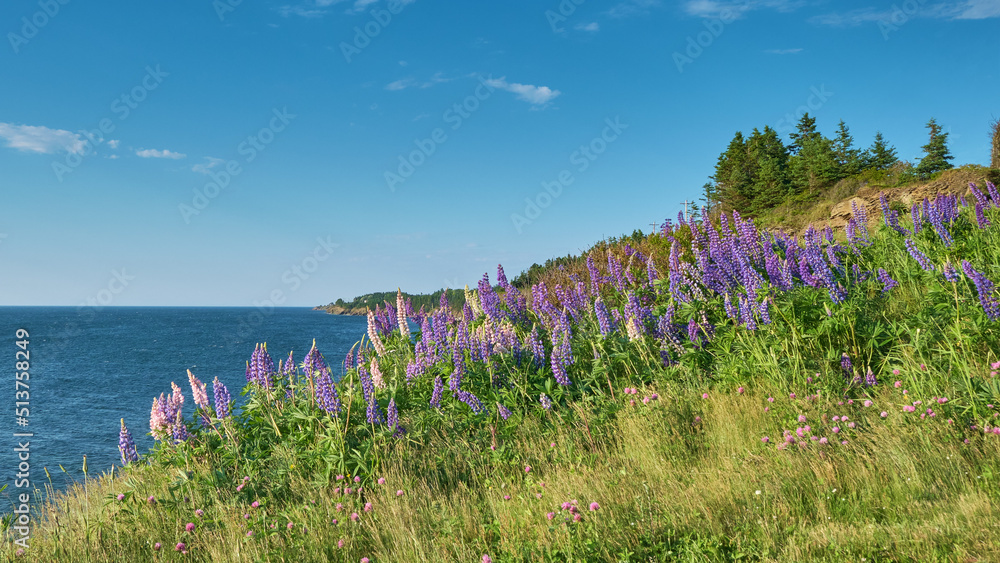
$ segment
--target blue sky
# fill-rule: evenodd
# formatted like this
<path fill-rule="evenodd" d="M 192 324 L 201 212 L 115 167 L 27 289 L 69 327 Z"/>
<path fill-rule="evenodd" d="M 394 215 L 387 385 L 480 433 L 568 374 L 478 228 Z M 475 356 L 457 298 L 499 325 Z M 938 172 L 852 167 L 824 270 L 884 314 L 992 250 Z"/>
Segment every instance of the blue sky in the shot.
<path fill-rule="evenodd" d="M 987 163 L 989 122 L 999 115 L 1000 60 L 997 55 L 998 0 L 819 1 L 801 0 L 611 0 L 513 1 L 477 3 L 367 0 L 147 3 L 127 6 L 71 0 L 7 1 L 0 8 L 2 89 L 0 95 L 0 305 L 264 305 L 272 298 L 284 305 L 313 305 L 398 286 L 415 293 L 470 284 L 501 262 L 510 275 L 550 257 L 579 252 L 606 236 L 628 233 L 677 214 L 681 201 L 697 199 L 718 155 L 736 132 L 771 125 L 783 133 L 807 107 L 829 136 L 842 118 L 863 147 L 881 130 L 903 158 L 917 159 L 931 116 L 945 127 L 957 163 Z"/>

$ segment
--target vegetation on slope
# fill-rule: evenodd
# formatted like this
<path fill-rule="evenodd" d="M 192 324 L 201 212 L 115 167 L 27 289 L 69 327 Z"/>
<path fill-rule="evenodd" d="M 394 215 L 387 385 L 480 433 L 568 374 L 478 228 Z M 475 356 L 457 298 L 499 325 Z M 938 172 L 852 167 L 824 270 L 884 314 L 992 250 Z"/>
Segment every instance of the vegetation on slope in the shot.
<path fill-rule="evenodd" d="M 1000 476 L 1000 379 L 1000 297 L 992 280 L 1000 279 L 1000 195 L 993 186 L 964 205 L 951 195 L 929 200 L 904 217 L 885 203 L 883 225 L 870 233 L 863 208 L 856 208 L 843 239 L 810 229 L 801 239 L 762 230 L 735 213 L 711 222 L 675 225 L 661 236 L 592 253 L 521 292 L 498 271 L 499 290 L 485 277 L 458 315 L 448 305 L 414 319 L 421 331 L 412 335 L 400 321 L 406 309 L 401 295 L 369 316 L 369 336 L 342 362 L 331 368 L 315 347 L 301 364 L 291 357 L 275 365 L 263 345 L 253 355 L 242 413 L 232 417 L 225 390 L 214 386 L 214 404 L 193 375 L 194 415 L 183 418 L 180 387 L 154 405 L 151 426 L 161 441 L 153 453 L 138 460 L 123 427 L 122 448 L 127 468 L 50 499 L 24 559 L 42 561 L 192 560 L 197 561 L 618 561 L 991 560 L 1000 557 L 1000 528 L 995 522 Z"/>

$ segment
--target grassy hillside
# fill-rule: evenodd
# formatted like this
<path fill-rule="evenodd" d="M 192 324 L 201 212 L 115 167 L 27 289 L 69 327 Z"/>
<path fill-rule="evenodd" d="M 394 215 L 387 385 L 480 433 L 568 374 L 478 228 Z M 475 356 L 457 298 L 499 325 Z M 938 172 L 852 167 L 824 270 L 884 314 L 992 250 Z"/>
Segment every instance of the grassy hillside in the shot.
<path fill-rule="evenodd" d="M 57 495 L 41 508 L 26 554 L 7 542 L 2 556 L 23 561 L 944 561 L 1000 561 L 1000 428 L 1000 292 L 1000 193 L 992 186 L 965 198 L 942 196 L 902 213 L 887 202 L 885 219 L 856 206 L 843 233 L 808 230 L 797 240 L 732 214 L 708 223 L 674 225 L 659 236 L 602 245 L 585 255 L 537 272 L 531 287 L 520 289 L 502 275 L 480 284 L 459 314 L 448 307 L 417 315 L 418 334 L 400 334 L 400 313 L 390 304 L 377 308 L 366 337 L 347 359 L 327 362 L 315 348 L 302 364 L 275 366 L 263 346 L 255 352 L 242 415 L 231 416 L 225 390 L 213 384 L 212 400 L 192 374 L 193 397 L 182 408 L 180 387 L 151 413 L 157 449 L 138 460 L 123 427 L 124 469 Z M 126 421 L 135 430 L 146 421 Z"/>

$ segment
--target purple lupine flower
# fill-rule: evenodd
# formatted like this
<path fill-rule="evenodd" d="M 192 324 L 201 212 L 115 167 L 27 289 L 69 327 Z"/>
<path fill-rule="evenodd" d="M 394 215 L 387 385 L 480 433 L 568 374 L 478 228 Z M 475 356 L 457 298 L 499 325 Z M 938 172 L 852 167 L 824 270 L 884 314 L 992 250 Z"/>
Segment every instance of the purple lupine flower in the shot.
<path fill-rule="evenodd" d="M 875 376 L 870 367 L 869 367 L 865 376 L 864 383 L 865 386 L 870 387 L 877 385 L 878 382 Z"/>
<path fill-rule="evenodd" d="M 608 266 L 612 281 L 618 292 L 625 293 L 625 282 L 623 278 L 622 265 L 620 261 L 609 251 L 607 260 L 608 262 Z"/>
<path fill-rule="evenodd" d="M 699 345 L 701 340 L 699 333 L 699 326 L 695 319 L 691 318 L 689 320 L 687 328 L 689 341 L 695 345 Z"/>
<path fill-rule="evenodd" d="M 505 406 L 498 402 L 496 404 L 498 412 L 502 419 L 506 421 L 511 415 L 511 411 Z"/>
<path fill-rule="evenodd" d="M 371 378 L 367 370 L 363 365 L 359 365 L 358 370 L 359 379 L 361 383 L 364 399 L 367 404 L 366 416 L 369 424 L 380 425 L 384 423 L 385 419 L 375 396 L 375 388 Z"/>
<path fill-rule="evenodd" d="M 481 414 L 487 411 L 485 407 L 477 396 L 471 392 L 463 390 L 461 390 L 454 394 L 457 399 L 468 405 L 474 414 Z"/>
<path fill-rule="evenodd" d="M 1000 299 L 996 297 L 994 283 L 981 273 L 974 269 L 967 260 L 963 260 L 962 265 L 963 273 L 972 280 L 977 290 L 982 308 L 989 318 L 994 321 L 1000 320 Z"/>
<path fill-rule="evenodd" d="M 934 271 L 935 267 L 930 261 L 927 256 L 917 249 L 914 243 L 910 238 L 906 238 L 904 242 L 907 249 L 910 254 L 920 265 L 923 270 L 928 271 Z"/>
<path fill-rule="evenodd" d="M 454 392 L 458 391 L 461 385 L 462 377 L 464 373 L 465 369 L 464 353 L 457 345 L 453 350 L 453 360 L 454 368 L 449 380 L 449 389 Z"/>
<path fill-rule="evenodd" d="M 987 184 L 987 190 L 992 200 L 992 205 L 995 207 L 1000 207 L 1000 192 L 997 188 L 993 183 L 988 181 Z"/>
<path fill-rule="evenodd" d="M 539 398 L 541 405 L 544 409 L 549 410 L 552 408 L 553 404 L 551 400 L 545 393 L 541 393 Z"/>
<path fill-rule="evenodd" d="M 391 398 L 388 404 L 387 409 L 387 426 L 391 431 L 396 432 L 398 425 L 398 410 L 393 397 Z"/>
<path fill-rule="evenodd" d="M 653 256 L 649 256 L 646 262 L 647 276 L 648 287 L 652 291 L 656 291 L 655 283 L 659 278 L 659 273 L 653 260 Z"/>
<path fill-rule="evenodd" d="M 757 322 L 754 313 L 753 301 L 744 295 L 740 294 L 738 297 L 739 303 L 740 314 L 744 324 L 747 329 L 753 331 L 757 329 Z"/>
<path fill-rule="evenodd" d="M 440 376 L 436 376 L 434 382 L 433 390 L 432 395 L 430 402 L 430 406 L 434 408 L 440 408 L 440 402 L 442 397 L 444 385 L 442 378 Z"/>
<path fill-rule="evenodd" d="M 190 435 L 184 422 L 181 411 L 178 409 L 174 423 L 172 427 L 172 436 L 176 444 L 187 440 L 190 436 Z"/>
<path fill-rule="evenodd" d="M 121 422 L 119 441 L 119 448 L 123 465 L 138 461 L 138 456 L 133 438 L 130 432 L 127 428 L 122 417 Z"/>
<path fill-rule="evenodd" d="M 590 279 L 591 289 L 592 294 L 599 295 L 600 290 L 600 286 L 603 280 L 594 262 L 593 253 L 588 253 L 586 259 L 586 263 Z"/>
<path fill-rule="evenodd" d="M 913 234 L 915 235 L 920 232 L 923 221 L 921 215 L 921 210 L 919 202 L 914 202 L 911 208 L 911 218 L 913 225 Z"/>
<path fill-rule="evenodd" d="M 528 336 L 524 348 L 531 350 L 533 362 L 536 366 L 540 367 L 544 365 L 546 357 L 545 350 L 538 332 L 537 325 L 532 327 L 532 331 Z"/>
<path fill-rule="evenodd" d="M 293 351 L 290 351 L 288 356 L 283 365 L 281 370 L 282 376 L 290 382 L 293 380 L 297 370 L 295 362 L 293 356 Z"/>
<path fill-rule="evenodd" d="M 976 202 L 974 209 L 978 227 L 983 230 L 991 225 L 990 220 L 986 217 L 984 212 L 985 208 L 984 204 L 980 202 Z"/>
<path fill-rule="evenodd" d="M 885 294 L 894 288 L 898 286 L 898 282 L 891 278 L 885 269 L 879 268 L 878 271 L 877 278 L 884 286 L 881 293 Z"/>
<path fill-rule="evenodd" d="M 848 380 L 850 380 L 852 376 L 853 372 L 853 367 L 852 362 L 850 356 L 846 353 L 842 353 L 841 365 L 843 373 Z"/>
<path fill-rule="evenodd" d="M 766 296 L 757 306 L 757 311 L 761 318 L 761 324 L 766 325 L 771 325 L 771 319 L 769 311 L 769 307 L 772 302 L 772 298 L 770 296 Z"/>
<path fill-rule="evenodd" d="M 948 204 L 948 201 L 939 197 L 935 203 L 926 204 L 929 211 L 929 220 L 934 230 L 947 247 L 951 247 L 955 242 L 944 224 L 947 216 L 947 212 L 943 207 Z"/>
<path fill-rule="evenodd" d="M 946 261 L 942 269 L 943 274 L 947 281 L 953 283 L 957 283 L 960 279 L 959 273 L 956 269 L 950 262 L 951 261 Z"/>
<path fill-rule="evenodd" d="M 229 391 L 223 383 L 216 376 L 213 381 L 213 394 L 216 417 L 220 419 L 227 418 L 230 414 L 230 403 L 231 399 Z"/>
<path fill-rule="evenodd" d="M 884 193 L 881 193 L 879 197 L 881 209 L 885 223 L 894 230 L 905 236 L 909 235 L 909 232 L 898 224 L 898 212 L 890 209 Z"/>

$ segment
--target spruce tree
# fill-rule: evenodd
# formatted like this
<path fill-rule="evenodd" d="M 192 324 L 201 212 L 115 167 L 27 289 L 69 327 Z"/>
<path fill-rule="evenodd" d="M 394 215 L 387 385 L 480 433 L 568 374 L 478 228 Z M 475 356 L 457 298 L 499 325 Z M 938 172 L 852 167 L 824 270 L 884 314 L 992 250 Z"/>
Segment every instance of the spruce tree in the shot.
<path fill-rule="evenodd" d="M 796 127 L 796 131 L 790 134 L 791 143 L 788 148 L 792 155 L 797 155 L 801 150 L 804 142 L 810 139 L 814 139 L 820 135 L 817 130 L 816 125 L 816 119 L 809 116 L 807 111 L 800 119 Z"/>
<path fill-rule="evenodd" d="M 788 167 L 789 155 L 788 150 L 775 130 L 766 125 L 762 133 L 755 129 L 747 143 L 747 151 L 749 159 L 754 165 L 751 180 L 753 197 L 748 211 L 759 212 L 776 206 L 783 202 L 789 193 Z"/>
<path fill-rule="evenodd" d="M 796 192 L 815 191 L 830 186 L 840 178 L 840 169 L 832 141 L 818 134 L 803 141 L 799 154 L 790 160 L 790 172 L 792 183 Z"/>
<path fill-rule="evenodd" d="M 880 170 L 885 170 L 893 166 L 898 160 L 896 150 L 886 142 L 881 132 L 877 132 L 873 143 L 866 153 L 864 167 L 869 169 Z"/>
<path fill-rule="evenodd" d="M 934 173 L 954 167 L 949 161 L 954 159 L 946 145 L 948 133 L 944 133 L 941 127 L 937 124 L 935 119 L 931 118 L 926 127 L 930 130 L 930 139 L 927 145 L 922 147 L 926 155 L 917 166 L 916 172 L 925 179 Z"/>
<path fill-rule="evenodd" d="M 716 182 L 717 197 L 729 207 L 742 211 L 747 210 L 753 199 L 752 186 L 753 166 L 747 154 L 747 144 L 741 132 L 737 132 L 727 148 L 719 157 L 716 167 L 715 175 L 711 178 Z"/>
<path fill-rule="evenodd" d="M 833 147 L 838 165 L 840 169 L 840 177 L 850 176 L 859 173 L 862 167 L 862 151 L 855 149 L 853 145 L 854 140 L 845 122 L 841 120 L 838 125 L 837 135 L 833 141 Z"/>

